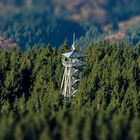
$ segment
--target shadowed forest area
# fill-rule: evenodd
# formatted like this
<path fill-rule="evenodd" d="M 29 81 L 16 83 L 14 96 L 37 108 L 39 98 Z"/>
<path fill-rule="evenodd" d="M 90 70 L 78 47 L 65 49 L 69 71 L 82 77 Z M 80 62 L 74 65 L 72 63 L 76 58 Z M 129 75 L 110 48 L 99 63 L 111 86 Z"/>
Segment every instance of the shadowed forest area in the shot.
<path fill-rule="evenodd" d="M 50 44 L 54 47 L 59 47 L 65 39 L 69 40 L 69 46 L 72 42 L 72 36 L 75 31 L 77 39 L 79 45 L 79 38 L 82 43 L 81 47 L 85 47 L 94 41 L 98 42 L 104 40 L 109 35 L 113 35 L 119 32 L 126 34 L 120 39 L 116 42 L 124 42 L 132 46 L 139 44 L 140 34 L 140 28 L 139 24 L 140 20 L 139 0 L 114 0 L 116 1 L 108 0 L 89 0 L 88 2 L 85 0 L 71 0 L 73 1 L 65 0 L 39 0 L 41 1 L 33 0 L 12 0 L 14 1 L 6 0 L 1 0 L 0 5 L 1 12 L 0 13 L 0 38 L 11 39 L 22 51 L 26 51 L 34 46 L 40 46 Z"/>

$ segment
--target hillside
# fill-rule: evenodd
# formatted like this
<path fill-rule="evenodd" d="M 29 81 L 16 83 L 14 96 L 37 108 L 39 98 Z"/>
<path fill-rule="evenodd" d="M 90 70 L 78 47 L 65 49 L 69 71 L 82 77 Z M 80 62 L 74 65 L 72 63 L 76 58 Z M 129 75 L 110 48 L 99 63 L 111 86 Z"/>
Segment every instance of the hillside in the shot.
<path fill-rule="evenodd" d="M 54 15 L 64 19 L 75 21 L 79 23 L 82 22 L 95 23 L 101 25 L 105 25 L 111 23 L 114 27 L 114 24 L 118 24 L 120 21 L 127 20 L 134 16 L 140 15 L 140 11 L 138 5 L 139 5 L 139 1 L 137 0 L 132 0 L 134 1 L 128 0 L 114 0 L 116 1 L 108 0 L 89 0 L 87 3 L 87 0 L 70 0 L 72 1 L 66 0 L 51 0 L 53 1 L 47 0 L 48 1 L 44 0 L 39 1 L 33 0 L 21 0 L 20 2 L 16 0 L 14 0 L 11 2 L 7 0 L 2 0 L 0 3 L 9 10 L 11 8 L 12 10 L 26 6 L 31 8 L 31 6 L 36 7 L 38 7 L 38 9 L 47 8 L 51 11 L 49 12 L 54 14 Z M 6 11 L 6 9 L 5 8 L 1 11 Z"/>
<path fill-rule="evenodd" d="M 115 32 L 121 31 L 125 32 L 126 36 L 124 40 L 118 42 L 124 42 L 132 46 L 134 46 L 139 43 L 139 19 L 140 11 L 137 5 L 139 5 L 139 0 L 133 0 L 131 3 L 130 0 L 121 0 L 123 1 L 117 0 L 114 1 L 110 0 L 94 0 L 96 1 L 89 0 L 88 2 L 85 0 L 71 0 L 73 1 L 65 0 L 67 1 L 59 0 L 43 0 L 39 1 L 35 0 L 20 0 L 22 1 L 15 0 L 11 1 L 7 0 L 1 0 L 0 5 L 1 10 L 0 15 L 1 22 L 0 23 L 0 36 L 7 39 L 11 38 L 11 39 L 16 41 L 15 43 L 24 51 L 35 46 L 40 46 L 50 44 L 55 47 L 58 47 L 65 39 L 69 40 L 69 46 L 72 42 L 72 36 L 75 31 L 77 39 L 78 44 L 80 44 L 79 42 L 85 42 L 87 37 L 87 41 L 86 45 L 79 45 L 85 47 L 94 41 L 101 41 L 105 39 L 109 35 L 111 30 L 111 35 L 117 34 Z M 97 32 L 93 33 L 96 29 Z M 89 34 L 90 31 L 92 34 Z"/>

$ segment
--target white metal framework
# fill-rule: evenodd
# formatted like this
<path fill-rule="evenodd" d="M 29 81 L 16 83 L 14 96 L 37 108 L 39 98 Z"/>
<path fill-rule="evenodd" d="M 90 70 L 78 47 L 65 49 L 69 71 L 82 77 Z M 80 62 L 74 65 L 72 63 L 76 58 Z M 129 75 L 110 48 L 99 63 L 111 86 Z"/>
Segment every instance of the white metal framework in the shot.
<path fill-rule="evenodd" d="M 74 38 L 72 46 L 72 51 L 71 51 L 67 53 L 62 54 L 62 64 L 63 64 L 65 68 L 62 81 L 61 86 L 62 95 L 66 98 L 70 98 L 74 96 L 77 90 L 78 85 L 78 81 L 79 83 L 81 76 L 82 78 L 82 74 L 81 70 L 83 66 L 83 61 L 84 55 L 75 50 L 75 35 Z"/>

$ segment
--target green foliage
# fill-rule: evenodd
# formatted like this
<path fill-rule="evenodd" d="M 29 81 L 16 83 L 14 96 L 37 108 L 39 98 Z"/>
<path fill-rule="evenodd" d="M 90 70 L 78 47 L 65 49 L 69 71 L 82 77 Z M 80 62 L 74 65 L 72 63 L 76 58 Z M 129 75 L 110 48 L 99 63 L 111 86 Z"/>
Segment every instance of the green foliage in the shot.
<path fill-rule="evenodd" d="M 0 50 L 0 114 L 0 139 L 5 140 L 25 140 L 38 140 L 55 139 L 70 140 L 85 139 L 83 140 L 98 139 L 139 139 L 140 137 L 139 133 L 140 129 L 139 125 L 140 115 L 139 113 L 140 109 L 140 46 L 132 48 L 124 45 L 110 45 L 107 43 L 91 44 L 85 51 L 86 56 L 85 65 L 83 69 L 85 77 L 81 80 L 78 91 L 75 98 L 74 98 L 67 104 L 63 103 L 63 99 L 60 92 L 60 86 L 63 72 L 63 68 L 61 64 L 61 54 L 67 50 L 68 50 L 66 41 L 57 50 L 49 46 L 38 48 L 33 48 L 24 53 L 16 49 L 10 51 Z"/>

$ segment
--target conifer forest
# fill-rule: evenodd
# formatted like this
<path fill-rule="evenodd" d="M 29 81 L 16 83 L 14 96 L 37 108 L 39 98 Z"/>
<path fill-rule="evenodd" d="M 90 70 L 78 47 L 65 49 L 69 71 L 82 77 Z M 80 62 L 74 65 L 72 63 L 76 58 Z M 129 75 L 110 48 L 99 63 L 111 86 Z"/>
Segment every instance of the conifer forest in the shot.
<path fill-rule="evenodd" d="M 124 0 L 121 1 L 117 0 L 112 1 L 108 0 L 103 1 L 99 0 L 85 2 L 85 0 L 76 0 L 71 2 L 60 0 L 40 0 L 40 2 L 36 0 L 13 0 L 13 3 L 9 0 L 1 0 L 0 5 L 1 12 L 0 13 L 0 140 L 140 140 L 140 29 L 139 21 L 140 11 L 138 6 L 139 2 L 138 0 Z M 76 37 L 75 45 L 77 50 L 85 55 L 83 69 L 83 76 L 79 83 L 77 91 L 74 97 L 66 101 L 63 96 L 60 89 L 64 70 L 62 63 L 62 54 L 71 51 L 72 35 L 75 31 Z M 90 6 L 99 9 L 95 13 Z M 93 19 L 89 20 L 92 16 L 96 16 L 100 18 Z M 84 9 L 86 13 L 83 15 L 82 10 Z M 105 19 L 99 14 L 103 13 Z M 76 7 L 75 11 L 72 6 Z M 111 28 L 106 30 L 109 26 Z"/>

